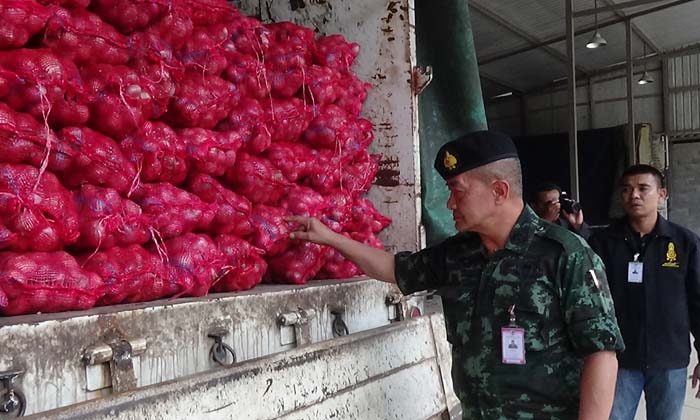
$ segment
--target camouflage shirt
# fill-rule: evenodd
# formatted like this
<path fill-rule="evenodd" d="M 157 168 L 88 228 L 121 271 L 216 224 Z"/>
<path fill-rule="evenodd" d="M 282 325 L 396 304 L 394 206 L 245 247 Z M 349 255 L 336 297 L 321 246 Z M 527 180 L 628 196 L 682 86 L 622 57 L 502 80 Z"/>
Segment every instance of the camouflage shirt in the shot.
<path fill-rule="evenodd" d="M 622 350 L 624 346 L 617 323 L 603 266 L 600 260 L 581 238 L 558 226 L 543 221 L 527 206 L 516 223 L 505 247 L 489 256 L 485 252 L 479 236 L 472 233 L 457 234 L 436 246 L 414 253 L 400 253 L 395 256 L 397 284 L 405 294 L 427 289 L 437 289 L 443 300 L 448 339 L 452 345 L 454 386 L 464 410 L 464 419 L 573 419 L 577 418 L 583 357 L 601 350 Z M 516 324 L 525 331 L 526 365 L 503 364 L 501 350 L 501 328 L 509 325 L 508 307 L 515 305 Z"/>

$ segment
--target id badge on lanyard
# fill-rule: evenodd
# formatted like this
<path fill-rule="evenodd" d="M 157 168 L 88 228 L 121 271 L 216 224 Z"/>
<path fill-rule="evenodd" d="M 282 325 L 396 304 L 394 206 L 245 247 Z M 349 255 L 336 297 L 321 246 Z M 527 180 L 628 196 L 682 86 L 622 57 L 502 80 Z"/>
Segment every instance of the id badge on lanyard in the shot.
<path fill-rule="evenodd" d="M 634 283 L 641 284 L 643 281 L 643 263 L 637 260 L 641 254 L 635 253 L 633 261 L 628 263 L 628 283 Z"/>
<path fill-rule="evenodd" d="M 501 328 L 502 363 L 509 364 L 523 365 L 526 363 L 525 352 L 525 333 L 524 329 L 517 326 L 515 312 L 515 305 L 511 305 L 508 310 L 510 316 L 509 323 L 507 326 Z"/>

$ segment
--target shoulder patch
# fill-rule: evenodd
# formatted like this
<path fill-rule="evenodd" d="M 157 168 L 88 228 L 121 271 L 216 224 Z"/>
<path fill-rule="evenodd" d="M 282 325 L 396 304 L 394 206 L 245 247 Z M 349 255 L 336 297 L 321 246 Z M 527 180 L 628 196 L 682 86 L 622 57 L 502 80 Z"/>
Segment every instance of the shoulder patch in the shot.
<path fill-rule="evenodd" d="M 571 232 L 567 229 L 557 225 L 549 223 L 542 223 L 540 229 L 535 233 L 538 235 L 556 242 L 562 246 L 567 254 L 583 250 L 588 245 L 583 238 Z"/>

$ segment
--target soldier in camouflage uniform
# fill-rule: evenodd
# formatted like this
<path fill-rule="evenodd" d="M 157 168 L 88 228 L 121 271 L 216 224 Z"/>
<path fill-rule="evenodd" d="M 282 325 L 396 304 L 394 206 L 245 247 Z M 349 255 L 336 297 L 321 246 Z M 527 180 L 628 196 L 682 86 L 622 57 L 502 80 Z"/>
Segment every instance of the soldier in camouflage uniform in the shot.
<path fill-rule="evenodd" d="M 335 247 L 370 276 L 383 281 L 395 282 L 405 294 L 428 289 L 437 289 L 443 300 L 448 339 L 452 344 L 454 387 L 463 405 L 464 419 L 607 419 L 612 403 L 617 367 L 616 352 L 624 349 L 602 263 L 582 239 L 562 228 L 543 221 L 523 203 L 520 168 L 516 150 L 510 138 L 496 132 L 484 131 L 469 134 L 444 146 L 438 153 L 435 167 L 446 180 L 451 193 L 447 206 L 452 210 L 458 234 L 437 245 L 415 253 L 390 254 L 361 244 L 331 231 L 316 219 L 297 217 L 289 218 L 301 227 L 292 237 Z"/>

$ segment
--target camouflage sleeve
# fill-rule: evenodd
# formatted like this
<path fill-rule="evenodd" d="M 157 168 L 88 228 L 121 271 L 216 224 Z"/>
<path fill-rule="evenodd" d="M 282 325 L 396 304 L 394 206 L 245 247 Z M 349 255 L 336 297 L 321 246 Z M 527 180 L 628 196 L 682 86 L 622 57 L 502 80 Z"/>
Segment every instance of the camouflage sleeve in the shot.
<path fill-rule="evenodd" d="M 427 248 L 415 253 L 405 252 L 395 254 L 395 276 L 399 289 L 405 294 L 409 294 L 428 289 L 435 289 L 441 287 L 440 279 L 444 279 L 444 250 L 439 246 Z"/>
<path fill-rule="evenodd" d="M 621 351 L 625 348 L 617 322 L 612 299 L 603 264 L 599 257 L 587 246 L 582 244 L 581 248 L 565 255 L 560 264 L 561 293 L 562 299 L 561 303 L 569 338 L 578 356 L 584 357 L 598 351 L 608 350 Z"/>

